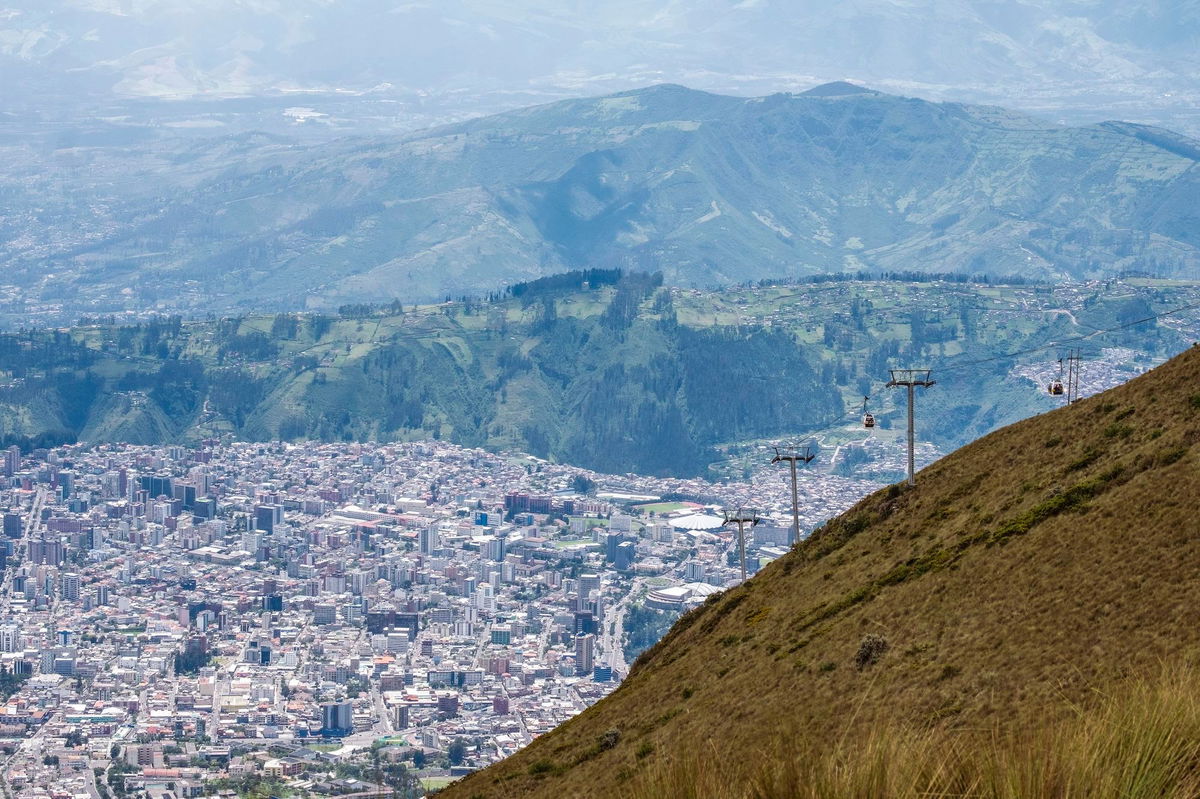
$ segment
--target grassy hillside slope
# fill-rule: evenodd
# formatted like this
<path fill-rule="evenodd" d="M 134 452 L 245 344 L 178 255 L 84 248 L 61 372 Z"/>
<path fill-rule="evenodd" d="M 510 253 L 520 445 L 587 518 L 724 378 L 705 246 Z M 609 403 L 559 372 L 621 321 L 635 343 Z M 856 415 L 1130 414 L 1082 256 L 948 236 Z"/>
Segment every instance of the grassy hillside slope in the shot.
<path fill-rule="evenodd" d="M 1035 727 L 1095 700 L 1094 690 L 1133 675 L 1155 675 L 1164 661 L 1200 655 L 1200 429 L 1200 347 L 1194 347 L 1164 365 L 1114 390 L 997 431 L 919 472 L 916 488 L 893 486 L 868 497 L 744 585 L 726 592 L 681 619 L 663 640 L 640 658 L 619 691 L 511 758 L 455 784 L 444 797 L 594 797 L 623 795 L 673 758 L 707 752 L 717 758 L 767 758 L 797 731 L 830 745 L 894 724 L 963 729 Z"/>

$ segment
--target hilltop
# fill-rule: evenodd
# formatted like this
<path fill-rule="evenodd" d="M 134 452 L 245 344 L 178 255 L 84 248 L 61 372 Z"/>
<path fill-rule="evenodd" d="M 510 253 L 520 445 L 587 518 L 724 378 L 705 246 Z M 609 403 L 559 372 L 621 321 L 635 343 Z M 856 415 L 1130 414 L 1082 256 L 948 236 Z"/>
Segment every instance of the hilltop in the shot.
<path fill-rule="evenodd" d="M 1158 129 L 1131 124 L 1066 127 L 1000 109 L 901 97 L 834 83 L 800 95 L 724 96 L 668 85 L 528 108 L 402 136 L 309 144 L 255 135 L 118 149 L 86 145 L 69 148 L 70 175 L 25 153 L 14 153 L 0 188 L 5 192 L 0 319 L 72 321 L 78 314 L 137 309 L 225 314 L 258 310 L 329 310 L 349 302 L 425 301 L 491 292 L 505 285 L 575 268 L 611 268 L 662 273 L 668 284 L 701 287 L 864 270 L 1008 274 L 1051 279 L 1109 277 L 1132 270 L 1163 277 L 1190 277 L 1200 263 L 1198 143 Z"/>
<path fill-rule="evenodd" d="M 745 584 L 725 592 L 682 618 L 665 638 L 641 656 L 617 692 L 505 761 L 460 781 L 444 797 L 625 796 L 642 780 L 678 761 L 749 761 L 803 748 L 810 739 L 819 751 L 891 726 L 998 731 L 1035 728 L 1096 704 L 1100 693 L 1129 678 L 1155 677 L 1165 663 L 1200 655 L 1200 563 L 1197 412 L 1200 407 L 1200 347 L 1193 347 L 1164 365 L 1118 388 L 997 431 L 920 471 L 915 486 L 882 489 L 818 531 Z M 781 745 L 779 737 L 794 735 L 797 746 Z"/>

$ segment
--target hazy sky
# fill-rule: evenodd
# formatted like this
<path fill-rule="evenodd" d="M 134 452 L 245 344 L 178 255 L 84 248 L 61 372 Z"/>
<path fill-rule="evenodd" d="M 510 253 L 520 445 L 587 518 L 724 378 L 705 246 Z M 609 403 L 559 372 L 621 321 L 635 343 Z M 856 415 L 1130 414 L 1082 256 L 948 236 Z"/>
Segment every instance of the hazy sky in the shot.
<path fill-rule="evenodd" d="M 1200 55 L 1200 2 L 1126 2 L 1119 0 L 907 0 L 686 0 L 437 0 L 59 0 L 12 0 L 0 14 L 0 90 L 13 108 L 115 98 L 208 98 L 313 92 L 400 98 L 421 97 L 461 113 L 669 81 L 719 91 L 747 93 L 800 89 L 837 78 L 919 96 L 987 101 L 1048 112 L 1185 121 L 1196 100 Z"/>

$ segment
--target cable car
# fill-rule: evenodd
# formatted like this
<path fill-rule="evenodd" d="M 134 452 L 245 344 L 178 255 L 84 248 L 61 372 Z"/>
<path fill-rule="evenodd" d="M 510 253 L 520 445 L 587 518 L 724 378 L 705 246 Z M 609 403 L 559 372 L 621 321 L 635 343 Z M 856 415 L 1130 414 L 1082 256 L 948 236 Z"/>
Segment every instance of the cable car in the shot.
<path fill-rule="evenodd" d="M 1063 384 L 1060 380 L 1056 380 L 1049 383 L 1048 390 L 1049 394 L 1053 396 L 1060 396 L 1065 393 Z"/>
<path fill-rule="evenodd" d="M 875 421 L 873 415 L 867 411 L 867 402 L 870 397 L 864 397 L 863 410 L 863 417 L 862 422 L 864 427 L 869 429 L 875 427 Z"/>

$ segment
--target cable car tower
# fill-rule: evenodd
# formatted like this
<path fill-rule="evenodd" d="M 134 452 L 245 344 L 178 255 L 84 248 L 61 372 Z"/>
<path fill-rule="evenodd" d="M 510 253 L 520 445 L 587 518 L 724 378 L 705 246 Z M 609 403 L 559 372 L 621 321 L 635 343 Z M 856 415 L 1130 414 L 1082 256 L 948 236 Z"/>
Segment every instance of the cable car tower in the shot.
<path fill-rule="evenodd" d="M 724 509 L 724 525 L 731 525 L 736 524 L 738 529 L 739 549 L 739 556 L 741 568 L 741 578 L 743 583 L 747 580 L 747 575 L 745 553 L 744 526 L 748 523 L 752 527 L 757 525 L 761 521 L 756 509 L 739 507 L 735 509 Z"/>
<path fill-rule="evenodd" d="M 792 543 L 799 542 L 798 490 L 797 485 L 797 461 L 802 462 L 806 465 L 812 461 L 815 457 L 808 446 L 801 447 L 775 447 L 776 454 L 770 463 L 774 464 L 785 461 L 790 462 L 792 499 L 793 530 Z"/>
<path fill-rule="evenodd" d="M 1067 377 L 1065 389 L 1066 404 L 1070 405 L 1079 401 L 1079 383 L 1081 367 L 1081 358 L 1079 349 L 1072 349 L 1065 359 L 1067 364 Z M 1062 370 L 1063 359 L 1060 359 L 1060 375 Z"/>
<path fill-rule="evenodd" d="M 907 485 L 915 485 L 914 470 L 915 463 L 914 450 L 915 443 L 914 438 L 914 389 L 918 387 L 927 388 L 935 385 L 936 381 L 930 379 L 932 370 L 924 369 L 891 369 L 890 372 L 891 378 L 886 387 L 906 387 L 908 400 L 907 427 L 908 460 Z"/>

